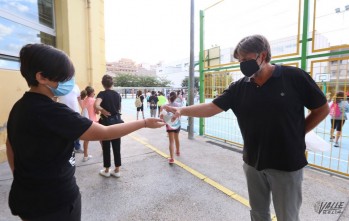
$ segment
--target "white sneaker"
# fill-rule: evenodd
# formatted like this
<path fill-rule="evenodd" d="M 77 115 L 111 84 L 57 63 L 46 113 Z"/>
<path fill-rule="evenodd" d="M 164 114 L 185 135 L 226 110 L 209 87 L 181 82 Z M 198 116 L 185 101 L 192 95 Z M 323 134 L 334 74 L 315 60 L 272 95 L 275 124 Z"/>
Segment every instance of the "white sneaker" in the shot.
<path fill-rule="evenodd" d="M 87 157 L 83 157 L 83 160 L 81 161 L 85 162 L 92 158 L 92 155 L 88 155 Z"/>
<path fill-rule="evenodd" d="M 110 177 L 110 172 L 108 171 L 109 172 L 105 172 L 105 169 L 101 169 L 103 170 L 100 170 L 99 174 L 105 177 Z"/>
<path fill-rule="evenodd" d="M 110 172 L 110 176 L 111 175 L 117 178 L 120 178 L 121 174 L 120 175 L 120 170 L 119 172 L 115 172 L 115 170 L 114 170 Z"/>

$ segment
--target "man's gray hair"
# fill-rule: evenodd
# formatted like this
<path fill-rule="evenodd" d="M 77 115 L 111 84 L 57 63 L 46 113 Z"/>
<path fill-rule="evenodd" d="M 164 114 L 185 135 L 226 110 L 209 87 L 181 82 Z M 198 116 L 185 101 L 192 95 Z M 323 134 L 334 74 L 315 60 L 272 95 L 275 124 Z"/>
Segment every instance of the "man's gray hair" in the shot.
<path fill-rule="evenodd" d="M 244 37 L 237 45 L 234 50 L 233 54 L 234 58 L 238 59 L 240 53 L 255 53 L 259 54 L 264 51 L 268 52 L 267 53 L 266 62 L 270 62 L 271 58 L 271 54 L 270 45 L 268 41 L 264 36 L 260 35 L 252 35 L 250 36 Z"/>

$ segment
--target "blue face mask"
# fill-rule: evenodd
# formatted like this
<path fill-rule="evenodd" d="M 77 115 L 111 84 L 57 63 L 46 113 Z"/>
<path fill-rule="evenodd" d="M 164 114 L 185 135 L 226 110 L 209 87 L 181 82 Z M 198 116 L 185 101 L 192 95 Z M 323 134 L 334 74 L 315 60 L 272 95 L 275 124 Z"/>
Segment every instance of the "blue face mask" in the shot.
<path fill-rule="evenodd" d="M 74 77 L 69 80 L 64 82 L 58 82 L 58 84 L 57 88 L 53 88 L 47 85 L 50 89 L 54 95 L 55 96 L 62 96 L 66 95 L 72 91 L 74 87 L 75 83 Z"/>

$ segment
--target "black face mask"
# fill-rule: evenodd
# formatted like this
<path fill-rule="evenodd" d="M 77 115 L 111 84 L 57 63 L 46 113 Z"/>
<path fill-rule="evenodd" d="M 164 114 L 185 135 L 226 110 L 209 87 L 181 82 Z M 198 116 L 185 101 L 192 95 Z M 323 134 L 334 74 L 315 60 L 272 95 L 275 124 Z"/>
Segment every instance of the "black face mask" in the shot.
<path fill-rule="evenodd" d="M 243 74 L 248 77 L 250 77 L 260 69 L 259 65 L 258 65 L 256 60 L 255 59 L 251 59 L 251 60 L 241 62 L 240 65 L 240 69 Z M 257 58 L 258 60 L 258 57 Z"/>

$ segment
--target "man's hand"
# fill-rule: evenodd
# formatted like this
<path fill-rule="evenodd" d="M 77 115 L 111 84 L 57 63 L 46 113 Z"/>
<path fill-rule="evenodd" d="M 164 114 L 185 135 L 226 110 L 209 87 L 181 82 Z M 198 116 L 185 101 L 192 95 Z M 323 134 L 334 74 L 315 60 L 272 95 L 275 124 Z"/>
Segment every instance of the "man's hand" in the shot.
<path fill-rule="evenodd" d="M 166 106 L 168 105 L 164 106 L 164 109 L 168 112 L 174 113 L 173 114 L 173 116 L 171 120 L 173 122 L 177 119 L 181 117 L 181 108 L 168 106 Z"/>

